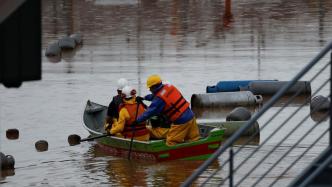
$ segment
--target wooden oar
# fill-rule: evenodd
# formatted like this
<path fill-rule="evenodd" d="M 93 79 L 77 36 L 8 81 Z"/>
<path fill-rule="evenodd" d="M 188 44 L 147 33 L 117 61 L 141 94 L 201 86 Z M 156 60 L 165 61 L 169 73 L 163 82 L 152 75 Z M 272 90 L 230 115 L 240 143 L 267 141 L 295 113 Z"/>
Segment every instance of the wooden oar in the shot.
<path fill-rule="evenodd" d="M 104 137 L 111 136 L 110 134 L 104 134 L 97 136 L 87 138 L 81 139 L 82 138 L 78 135 L 75 134 L 68 136 L 68 142 L 71 146 L 80 144 L 82 142 L 86 141 L 90 141 L 100 138 Z"/>
<path fill-rule="evenodd" d="M 133 141 L 135 134 L 135 126 L 132 126 L 133 130 L 132 133 L 132 137 L 131 138 L 129 150 L 128 155 L 128 160 L 130 160 L 130 156 L 132 148 Z M 140 103 L 138 101 L 137 103 L 137 107 L 135 117 L 135 122 L 137 120 L 139 107 Z"/>

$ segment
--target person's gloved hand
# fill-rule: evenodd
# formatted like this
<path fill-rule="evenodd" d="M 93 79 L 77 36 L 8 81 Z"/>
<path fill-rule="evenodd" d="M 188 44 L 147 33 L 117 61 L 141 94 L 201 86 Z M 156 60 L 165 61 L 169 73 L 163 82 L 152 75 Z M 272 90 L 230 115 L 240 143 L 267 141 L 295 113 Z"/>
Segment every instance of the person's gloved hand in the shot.
<path fill-rule="evenodd" d="M 112 127 L 113 126 L 109 123 L 105 123 L 104 126 L 105 131 L 108 133 L 109 130 L 110 132 L 110 130 Z"/>
<path fill-rule="evenodd" d="M 137 96 L 136 98 L 136 102 L 141 103 L 143 102 L 144 98 L 140 96 Z"/>
<path fill-rule="evenodd" d="M 149 94 L 145 96 L 144 99 L 144 100 L 151 101 L 153 100 L 154 96 L 153 94 Z"/>

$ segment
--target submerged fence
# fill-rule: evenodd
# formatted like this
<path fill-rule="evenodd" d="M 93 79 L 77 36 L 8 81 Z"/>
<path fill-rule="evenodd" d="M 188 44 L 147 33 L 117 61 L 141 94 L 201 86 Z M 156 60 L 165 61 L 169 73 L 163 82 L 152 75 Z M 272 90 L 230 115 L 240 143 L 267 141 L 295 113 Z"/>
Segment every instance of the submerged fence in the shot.
<path fill-rule="evenodd" d="M 319 154 L 332 145 L 332 137 L 330 129 L 331 125 L 329 120 L 331 85 L 330 81 L 332 69 L 331 63 L 332 55 L 332 42 L 330 42 L 318 55 L 301 70 L 298 74 L 267 101 L 265 101 L 259 112 L 255 113 L 249 121 L 240 129 L 229 138 L 225 142 L 222 146 L 189 177 L 184 182 L 181 186 L 189 186 L 193 184 L 200 186 L 220 185 L 239 186 L 285 186 L 290 184 L 292 180 L 298 176 Z M 247 129 L 248 129 L 259 120 L 260 125 L 261 142 L 257 146 L 249 144 L 257 134 L 253 134 L 244 144 L 235 146 L 235 143 Z M 307 95 L 301 95 L 301 90 L 286 96 L 287 90 L 291 89 L 299 80 L 305 80 L 311 82 L 311 94 Z M 221 162 L 220 167 L 207 173 L 207 169 L 215 161 Z M 294 101 L 300 97 L 302 98 L 302 102 L 294 105 Z"/>

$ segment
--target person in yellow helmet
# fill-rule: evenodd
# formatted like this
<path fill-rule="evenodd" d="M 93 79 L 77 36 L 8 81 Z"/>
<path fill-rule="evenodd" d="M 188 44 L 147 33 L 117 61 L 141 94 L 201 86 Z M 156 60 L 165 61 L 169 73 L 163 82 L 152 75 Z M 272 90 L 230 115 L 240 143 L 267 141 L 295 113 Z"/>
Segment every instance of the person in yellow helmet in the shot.
<path fill-rule="evenodd" d="M 178 89 L 174 86 L 170 84 L 163 84 L 161 79 L 159 75 L 150 75 L 147 80 L 147 86 L 153 95 L 144 96 L 146 100 L 152 100 L 151 104 L 143 114 L 138 117 L 135 123 L 140 123 L 148 119 L 153 116 L 161 114 L 165 115 L 171 123 L 170 129 L 168 131 L 166 135 L 166 144 L 170 146 L 187 141 L 195 141 L 200 139 L 199 131 L 193 111 L 190 109 L 189 104 L 182 95 Z"/>
<path fill-rule="evenodd" d="M 146 122 L 142 122 L 133 124 L 134 121 L 136 120 L 137 116 L 142 114 L 145 110 L 144 106 L 141 104 L 136 102 L 136 90 L 129 86 L 125 86 L 122 91 L 122 96 L 123 102 L 119 107 L 119 117 L 117 121 L 112 125 L 111 129 L 106 130 L 108 134 L 119 136 L 117 137 L 132 138 L 134 135 L 134 139 L 142 141 L 148 141 L 150 137 L 150 134 L 146 127 Z"/>

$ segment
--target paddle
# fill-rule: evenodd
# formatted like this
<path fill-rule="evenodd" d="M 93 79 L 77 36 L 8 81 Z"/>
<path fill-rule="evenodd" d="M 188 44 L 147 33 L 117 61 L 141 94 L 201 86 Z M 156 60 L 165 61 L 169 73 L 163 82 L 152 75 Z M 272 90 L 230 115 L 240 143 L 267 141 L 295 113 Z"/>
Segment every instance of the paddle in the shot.
<path fill-rule="evenodd" d="M 133 141 L 135 134 L 135 126 L 132 126 L 133 130 L 131 139 L 130 144 L 128 155 L 128 160 L 130 160 L 130 156 L 132 148 Z M 137 107 L 135 117 L 135 122 L 137 119 L 139 106 L 140 104 L 141 103 L 137 102 Z"/>
<path fill-rule="evenodd" d="M 71 146 L 80 144 L 82 142 L 86 141 L 90 141 L 100 138 L 104 137 L 111 136 L 110 134 L 104 134 L 97 136 L 87 138 L 81 139 L 81 137 L 79 135 L 73 134 L 69 136 L 68 137 L 68 142 Z"/>

